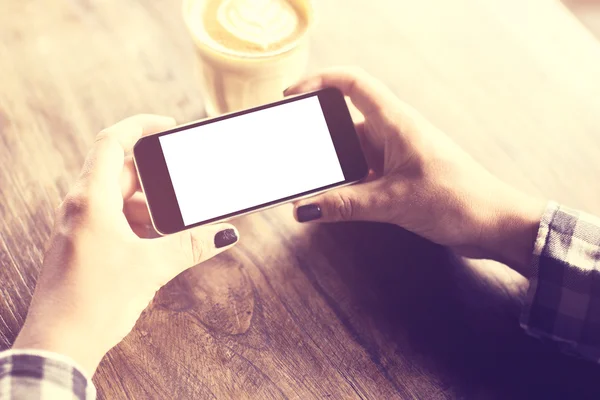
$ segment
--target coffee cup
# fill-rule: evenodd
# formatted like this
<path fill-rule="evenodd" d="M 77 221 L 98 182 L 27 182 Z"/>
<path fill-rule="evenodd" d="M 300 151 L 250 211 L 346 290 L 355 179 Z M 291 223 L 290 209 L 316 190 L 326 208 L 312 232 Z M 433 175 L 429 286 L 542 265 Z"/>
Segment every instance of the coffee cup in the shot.
<path fill-rule="evenodd" d="M 195 44 L 199 63 L 199 74 L 207 115 L 211 117 L 275 101 L 283 97 L 283 90 L 297 81 L 305 72 L 309 51 L 308 34 L 314 21 L 314 9 L 312 0 L 184 0 L 183 11 L 186 24 Z"/>

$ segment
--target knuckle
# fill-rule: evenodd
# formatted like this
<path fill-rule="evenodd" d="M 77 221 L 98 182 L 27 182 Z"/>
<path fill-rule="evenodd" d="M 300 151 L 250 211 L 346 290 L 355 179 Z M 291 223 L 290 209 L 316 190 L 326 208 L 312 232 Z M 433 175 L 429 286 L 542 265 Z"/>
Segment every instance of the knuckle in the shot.
<path fill-rule="evenodd" d="M 107 140 L 109 137 L 110 139 L 110 128 L 107 128 L 102 130 L 96 135 L 95 142 L 96 143 L 98 143 Z"/>
<path fill-rule="evenodd" d="M 103 145 L 110 146 L 119 145 L 119 140 L 118 138 L 122 130 L 119 126 L 115 125 L 102 130 L 96 135 L 95 142 L 96 145 Z"/>
<path fill-rule="evenodd" d="M 67 194 L 60 207 L 59 207 L 66 218 L 70 218 L 70 217 L 86 215 L 89 211 L 89 198 L 85 194 L 76 192 Z"/>
<path fill-rule="evenodd" d="M 96 136 L 95 143 L 98 146 L 104 146 L 108 147 L 118 145 L 118 141 L 110 130 L 107 129 L 102 131 Z"/>
<path fill-rule="evenodd" d="M 90 204 L 89 199 L 83 192 L 72 192 L 67 195 L 57 209 L 56 216 L 56 225 L 59 231 L 63 232 L 66 234 L 83 226 L 88 218 L 90 213 Z"/>
<path fill-rule="evenodd" d="M 334 200 L 334 210 L 341 220 L 350 220 L 354 217 L 355 211 L 355 205 L 353 200 L 349 197 L 341 193 L 336 193 Z"/>

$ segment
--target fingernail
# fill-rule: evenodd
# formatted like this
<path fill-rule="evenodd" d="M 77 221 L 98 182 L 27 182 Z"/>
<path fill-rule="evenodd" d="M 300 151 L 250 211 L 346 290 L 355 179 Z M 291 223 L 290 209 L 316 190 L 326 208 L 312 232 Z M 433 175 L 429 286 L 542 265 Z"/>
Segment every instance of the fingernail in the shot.
<path fill-rule="evenodd" d="M 309 205 L 304 205 L 297 208 L 296 213 L 297 211 L 297 217 L 299 222 L 305 222 L 312 221 L 318 219 L 322 217 L 322 212 L 321 207 L 317 204 L 307 204 Z"/>
<path fill-rule="evenodd" d="M 238 241 L 238 237 L 234 229 L 226 229 L 219 232 L 215 235 L 214 242 L 216 248 L 221 248 L 230 245 Z"/>
<path fill-rule="evenodd" d="M 291 86 L 289 87 L 285 89 L 284 88 L 283 94 L 286 95 L 287 91 L 293 86 Z"/>

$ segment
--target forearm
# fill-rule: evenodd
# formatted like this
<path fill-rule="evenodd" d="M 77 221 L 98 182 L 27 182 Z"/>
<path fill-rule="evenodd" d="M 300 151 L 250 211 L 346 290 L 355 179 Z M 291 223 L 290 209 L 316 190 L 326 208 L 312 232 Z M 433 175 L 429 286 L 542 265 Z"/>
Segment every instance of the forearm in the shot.
<path fill-rule="evenodd" d="M 48 326 L 44 328 L 40 327 L 26 330 L 21 332 L 17 338 L 13 346 L 13 350 L 19 351 L 24 350 L 46 351 L 61 354 L 75 361 L 81 368 L 84 373 L 91 376 L 95 371 L 100 361 L 104 354 L 100 354 L 94 343 L 77 334 L 77 332 L 66 332 L 63 330 L 55 330 Z"/>
<path fill-rule="evenodd" d="M 109 348 L 103 345 L 102 335 L 103 331 L 97 328 L 93 328 L 92 324 L 79 315 L 70 313 L 70 307 L 65 306 L 65 303 L 55 299 L 49 294 L 37 295 L 38 291 L 36 287 L 36 294 L 30 306 L 26 320 L 12 347 L 14 350 L 32 349 L 51 352 L 63 355 L 71 359 L 84 369 L 86 375 L 92 376 L 103 357 Z M 94 335 L 100 332 L 100 336 Z M 38 300 L 44 298 L 43 302 Z"/>

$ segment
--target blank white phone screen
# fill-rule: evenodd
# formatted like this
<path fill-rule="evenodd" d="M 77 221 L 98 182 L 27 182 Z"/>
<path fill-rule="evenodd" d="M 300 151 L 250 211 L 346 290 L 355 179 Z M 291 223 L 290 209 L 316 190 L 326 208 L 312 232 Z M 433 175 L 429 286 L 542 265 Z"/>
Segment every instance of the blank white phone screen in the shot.
<path fill-rule="evenodd" d="M 159 140 L 183 220 L 186 226 L 246 209 L 344 181 L 344 175 L 329 132 L 318 97 L 315 96 L 163 136 Z"/>

